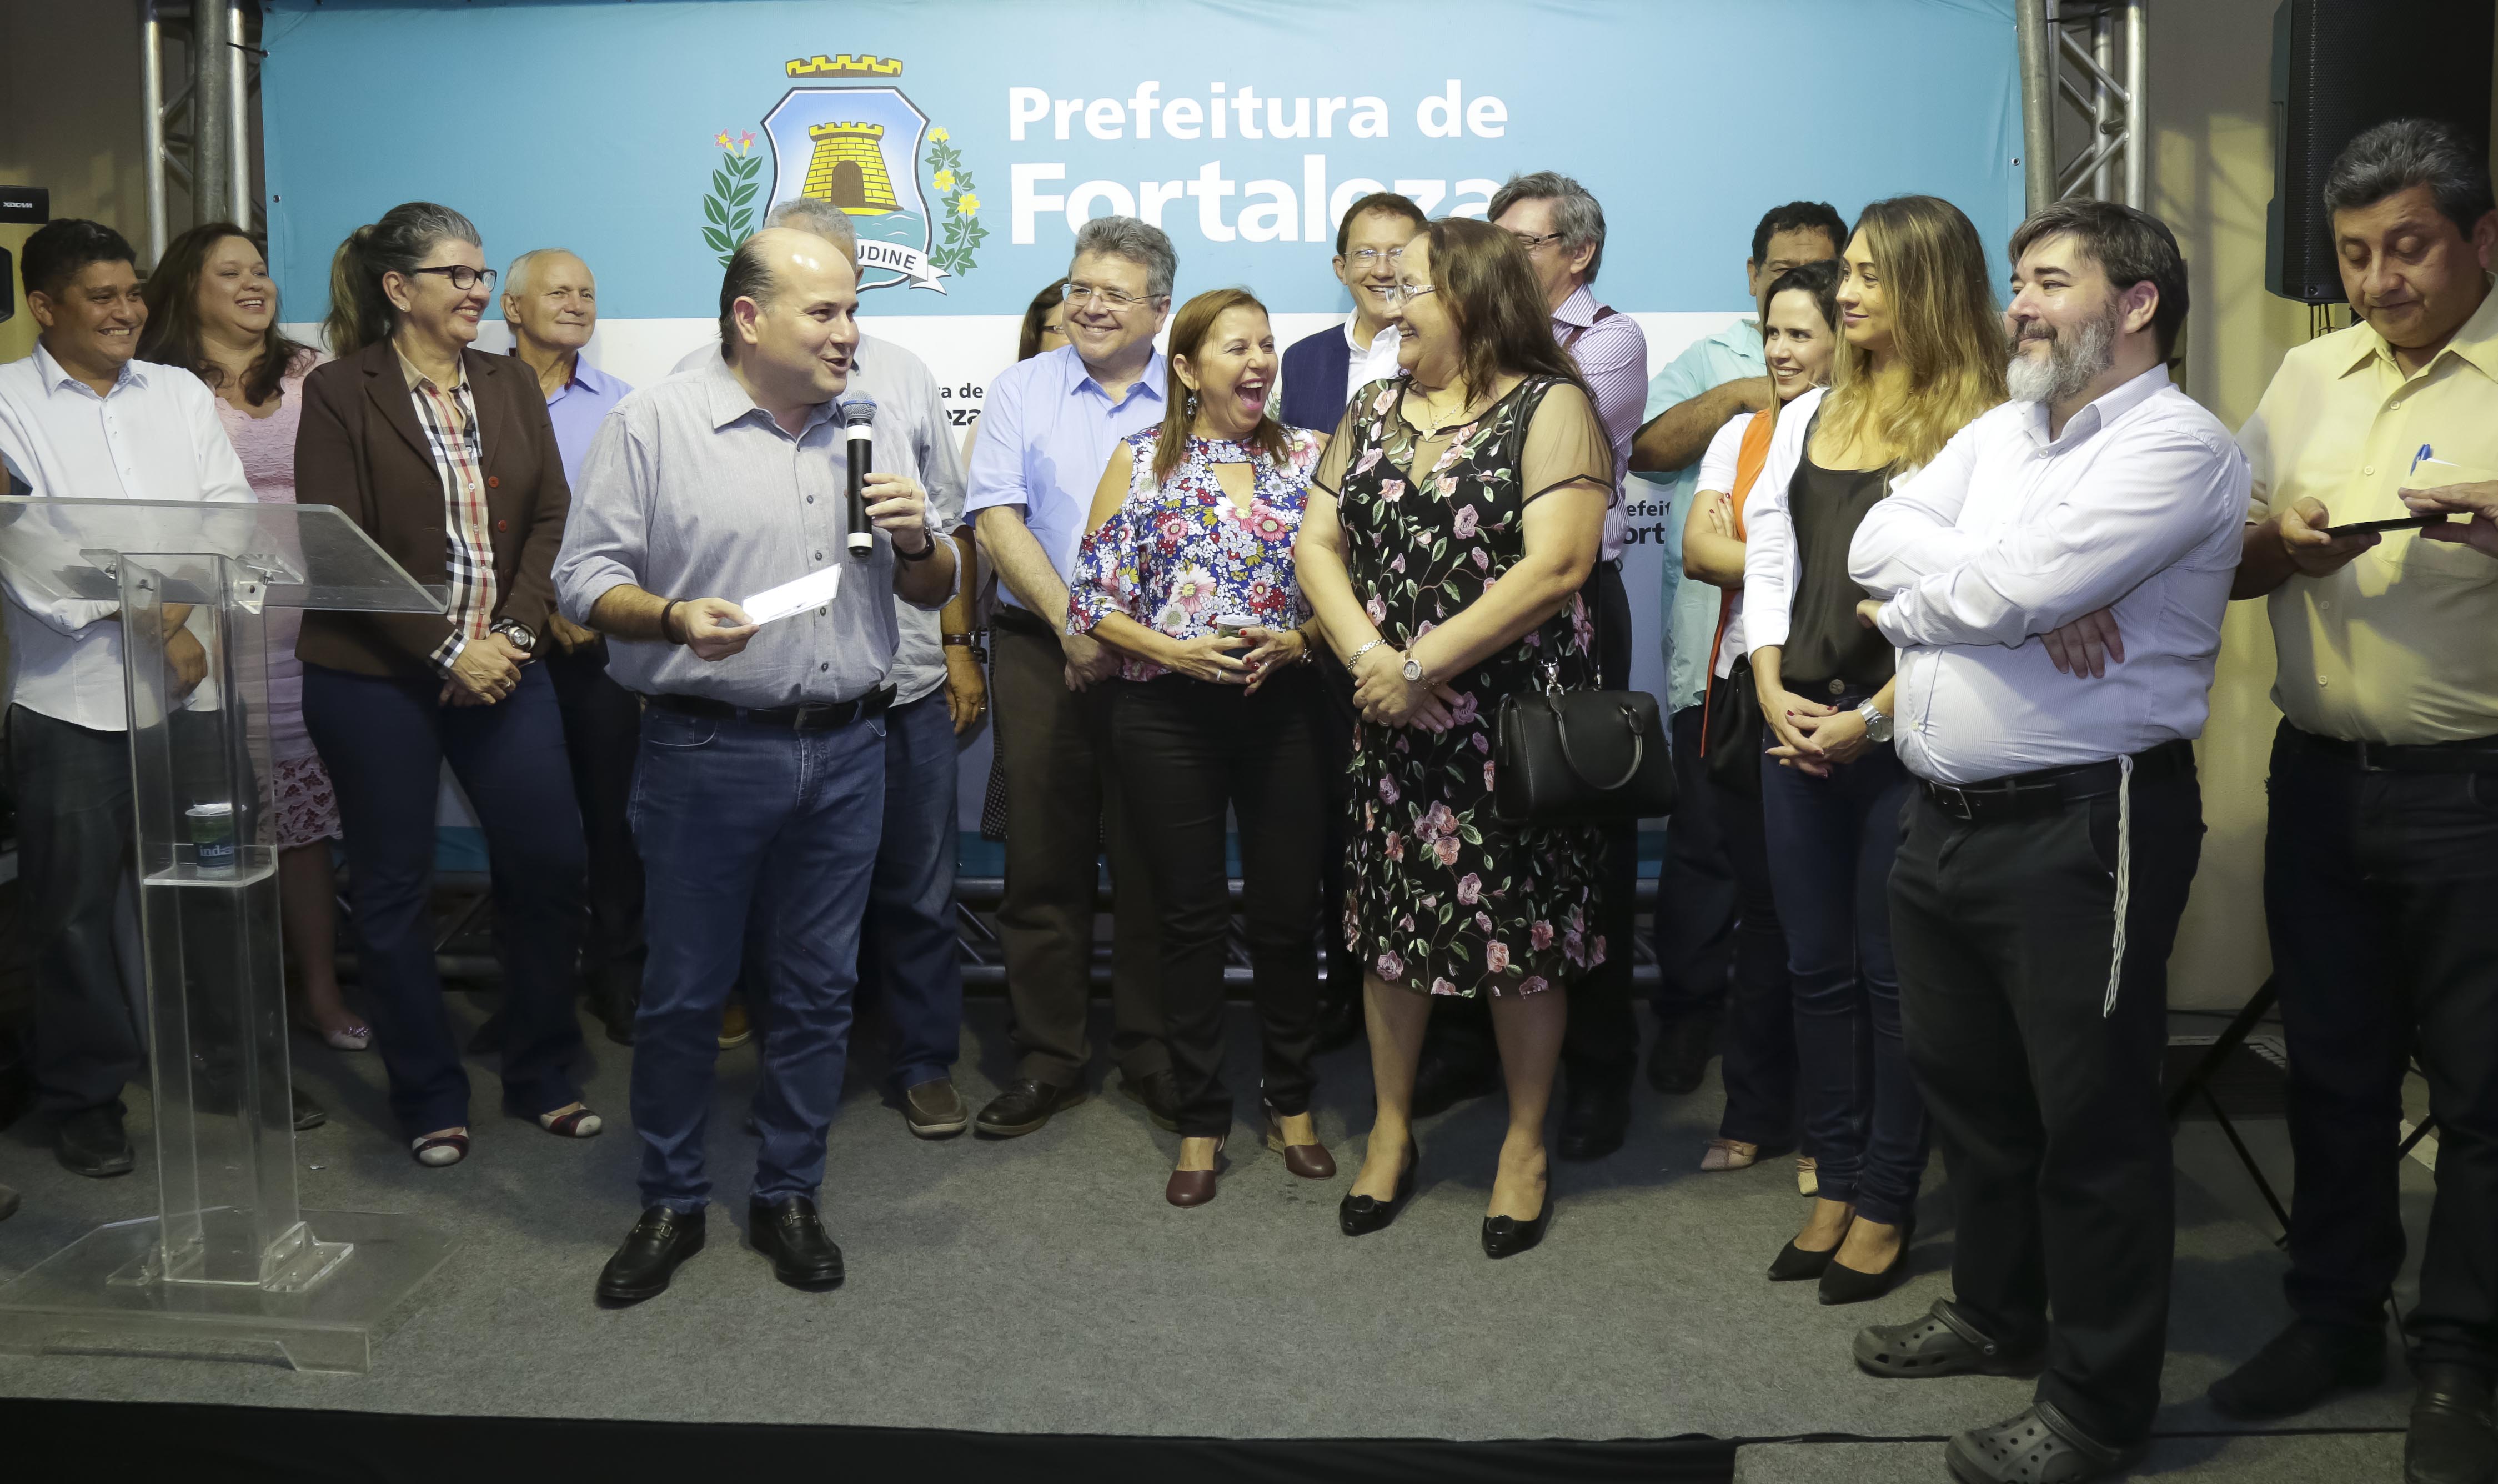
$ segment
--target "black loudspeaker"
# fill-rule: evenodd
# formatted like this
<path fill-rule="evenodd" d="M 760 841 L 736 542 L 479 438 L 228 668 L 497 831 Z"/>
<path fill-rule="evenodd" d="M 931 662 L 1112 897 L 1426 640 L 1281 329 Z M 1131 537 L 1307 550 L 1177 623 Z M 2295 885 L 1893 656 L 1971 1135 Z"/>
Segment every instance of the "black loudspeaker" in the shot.
<path fill-rule="evenodd" d="M 39 226 L 48 222 L 48 192 L 47 188 L 0 185 L 0 222 Z M 11 252 L 0 246 L 0 323 L 15 317 L 16 299 L 16 274 Z"/>
<path fill-rule="evenodd" d="M 2276 161 L 2275 193 L 2267 211 L 2266 288 L 2278 295 L 2316 306 L 2346 301 L 2321 192 L 2334 160 L 2354 137 L 2379 122 L 2413 115 L 2450 122 L 2485 151 L 2490 135 L 2493 30 L 2498 15 L 2490 0 L 2282 0 L 2274 19 L 2272 102 Z"/>

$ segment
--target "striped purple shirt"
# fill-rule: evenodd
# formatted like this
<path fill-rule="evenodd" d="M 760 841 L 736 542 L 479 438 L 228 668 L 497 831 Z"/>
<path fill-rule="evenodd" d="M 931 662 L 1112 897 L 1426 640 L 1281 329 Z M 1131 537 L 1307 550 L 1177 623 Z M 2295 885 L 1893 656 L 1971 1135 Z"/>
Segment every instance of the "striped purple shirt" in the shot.
<path fill-rule="evenodd" d="M 1606 560 L 1618 559 L 1624 546 L 1627 525 L 1624 487 L 1632 442 L 1644 419 L 1649 372 L 1644 330 L 1632 316 L 1617 311 L 1598 317 L 1603 308 L 1584 283 L 1551 316 L 1555 340 L 1569 353 L 1595 397 L 1597 414 L 1607 430 L 1614 456 L 1614 489 L 1606 516 L 1601 556 Z"/>

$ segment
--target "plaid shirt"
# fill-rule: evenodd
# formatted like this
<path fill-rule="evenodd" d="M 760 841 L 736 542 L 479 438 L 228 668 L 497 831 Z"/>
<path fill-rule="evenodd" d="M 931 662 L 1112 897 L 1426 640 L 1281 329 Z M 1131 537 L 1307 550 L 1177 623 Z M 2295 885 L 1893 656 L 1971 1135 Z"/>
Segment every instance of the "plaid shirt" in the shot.
<path fill-rule="evenodd" d="M 497 597 L 480 436 L 471 390 L 464 371 L 458 383 L 446 391 L 401 356 L 401 364 L 411 398 L 442 479 L 446 509 L 446 614 L 456 630 L 431 657 L 446 674 L 467 641 L 484 638 L 491 630 Z"/>

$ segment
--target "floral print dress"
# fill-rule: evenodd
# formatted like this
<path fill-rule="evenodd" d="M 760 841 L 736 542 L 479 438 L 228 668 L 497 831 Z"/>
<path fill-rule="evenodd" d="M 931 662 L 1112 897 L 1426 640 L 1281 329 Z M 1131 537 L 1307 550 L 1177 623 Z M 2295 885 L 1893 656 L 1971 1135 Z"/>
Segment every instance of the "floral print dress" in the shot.
<path fill-rule="evenodd" d="M 1460 694 L 1448 731 L 1357 724 L 1345 930 L 1350 949 L 1381 980 L 1421 992 L 1465 996 L 1536 993 L 1602 962 L 1609 947 L 1593 927 L 1604 840 L 1598 827 L 1518 828 L 1499 823 L 1492 807 L 1494 724 L 1501 697 L 1557 681 L 1564 689 L 1589 689 L 1596 681 L 1592 621 L 1575 594 L 1556 616 L 1507 649 L 1443 680 Z M 1401 415 L 1403 379 L 1374 383 L 1358 393 L 1311 482 L 1334 496 L 1352 591 L 1392 647 L 1402 649 L 1476 601 L 1523 557 L 1523 511 L 1530 500 L 1565 485 L 1611 487 L 1609 444 L 1583 392 L 1558 378 L 1529 377 L 1464 426 L 1425 438 Z"/>
<path fill-rule="evenodd" d="M 1069 632 L 1085 633 L 1113 613 L 1183 641 L 1214 634 L 1217 617 L 1247 617 L 1273 630 L 1297 627 L 1304 612 L 1292 553 L 1304 509 L 1305 487 L 1323 439 L 1305 430 L 1287 430 L 1287 454 L 1281 461 L 1230 440 L 1192 437 L 1183 460 L 1168 481 L 1157 481 L 1152 468 L 1160 429 L 1148 428 L 1122 439 L 1136 463 L 1127 500 L 1079 547 L 1071 593 Z M 1245 513 L 1215 478 L 1217 465 L 1249 464 L 1254 470 L 1251 504 Z M 1133 682 L 1165 674 L 1164 666 L 1133 657 L 1121 660 L 1120 674 Z"/>

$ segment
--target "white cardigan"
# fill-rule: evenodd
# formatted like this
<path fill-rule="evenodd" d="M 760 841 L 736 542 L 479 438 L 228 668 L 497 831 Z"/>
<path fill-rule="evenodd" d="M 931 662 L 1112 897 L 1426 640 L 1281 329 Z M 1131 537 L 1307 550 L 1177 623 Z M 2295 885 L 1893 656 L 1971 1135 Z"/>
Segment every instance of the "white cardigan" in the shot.
<path fill-rule="evenodd" d="M 1766 646 L 1783 646 L 1789 636 L 1793 590 L 1801 580 L 1801 564 L 1788 504 L 1790 484 L 1803 457 L 1807 433 L 1827 389 L 1813 388 L 1783 406 L 1761 471 L 1747 495 L 1744 512 L 1746 545 L 1741 650 L 1746 657 Z"/>

